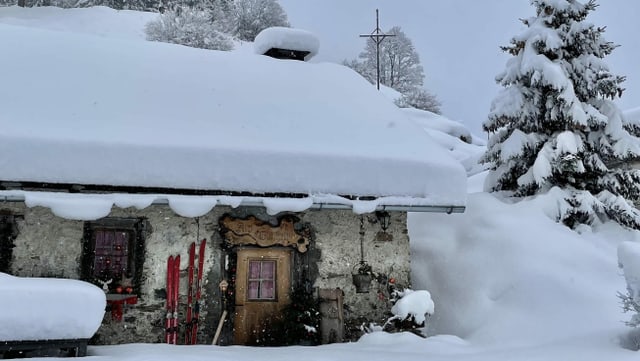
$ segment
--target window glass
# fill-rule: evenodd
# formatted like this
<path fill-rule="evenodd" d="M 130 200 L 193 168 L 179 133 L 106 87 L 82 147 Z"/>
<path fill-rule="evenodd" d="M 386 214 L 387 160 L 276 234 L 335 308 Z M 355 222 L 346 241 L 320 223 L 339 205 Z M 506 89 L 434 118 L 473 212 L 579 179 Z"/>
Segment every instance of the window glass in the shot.
<path fill-rule="evenodd" d="M 247 296 L 249 300 L 275 300 L 276 298 L 275 290 L 276 284 L 276 262 L 273 260 L 249 260 L 248 284 Z"/>
<path fill-rule="evenodd" d="M 125 278 L 130 278 L 133 273 L 133 260 L 129 251 L 131 246 L 130 243 L 132 241 L 130 233 L 125 231 L 119 230 L 98 229 L 94 231 L 94 249 L 95 255 L 93 265 L 93 274 L 94 278 L 101 280 L 113 279 L 115 281 L 119 281 Z"/>

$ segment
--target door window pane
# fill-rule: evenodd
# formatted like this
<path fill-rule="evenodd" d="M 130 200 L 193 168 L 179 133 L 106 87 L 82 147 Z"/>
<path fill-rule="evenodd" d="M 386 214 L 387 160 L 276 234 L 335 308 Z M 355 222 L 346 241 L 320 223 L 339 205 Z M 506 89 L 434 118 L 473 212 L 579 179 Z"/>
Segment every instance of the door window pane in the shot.
<path fill-rule="evenodd" d="M 251 261 L 249 265 L 249 279 L 259 279 L 260 277 L 260 262 Z"/>
<path fill-rule="evenodd" d="M 273 260 L 249 260 L 248 285 L 248 289 L 247 296 L 249 300 L 275 300 L 276 298 L 275 290 L 276 284 L 276 262 Z"/>
<path fill-rule="evenodd" d="M 258 281 L 249 281 L 248 286 L 248 295 L 249 299 L 255 299 L 259 298 L 259 288 L 260 282 Z"/>
<path fill-rule="evenodd" d="M 262 298 L 265 299 L 275 299 L 274 281 L 263 281 L 261 285 L 262 285 L 261 292 L 262 290 Z"/>

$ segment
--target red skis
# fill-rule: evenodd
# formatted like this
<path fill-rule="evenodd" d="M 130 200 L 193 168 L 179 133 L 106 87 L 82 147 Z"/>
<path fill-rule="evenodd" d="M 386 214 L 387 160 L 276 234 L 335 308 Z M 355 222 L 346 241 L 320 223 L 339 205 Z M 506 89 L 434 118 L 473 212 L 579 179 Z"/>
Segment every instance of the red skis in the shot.
<path fill-rule="evenodd" d="M 185 334 L 185 344 L 189 345 L 193 345 L 197 343 L 198 324 L 201 293 L 206 240 L 204 238 L 199 245 L 197 272 L 197 278 L 194 281 L 196 250 L 196 246 L 195 242 L 190 245 L 189 252 L 187 302 Z M 167 263 L 167 285 L 166 290 L 167 296 L 166 309 L 167 313 L 165 327 L 165 342 L 171 344 L 177 344 L 178 324 L 179 287 L 180 271 L 180 255 L 174 256 L 169 256 Z"/>
<path fill-rule="evenodd" d="M 187 314 L 185 334 L 185 344 L 195 345 L 197 341 L 198 324 L 201 293 L 204 261 L 204 255 L 206 243 L 206 239 L 203 239 L 199 246 L 197 274 L 194 288 L 194 280 L 195 252 L 196 246 L 195 242 L 191 244 L 189 251 L 189 274 Z"/>
<path fill-rule="evenodd" d="M 192 322 L 193 296 L 194 292 L 193 291 L 194 264 L 195 259 L 195 241 L 190 245 L 189 252 L 188 277 L 187 309 L 186 316 L 185 345 L 193 344 L 190 329 Z"/>
<path fill-rule="evenodd" d="M 173 312 L 172 304 L 173 300 L 172 294 L 173 290 L 173 276 L 174 260 L 173 256 L 169 256 L 167 263 L 167 274 L 166 297 L 166 309 L 165 334 L 165 343 L 171 343 L 172 322 Z"/>
<path fill-rule="evenodd" d="M 167 295 L 166 310 L 167 311 L 165 327 L 165 343 L 175 344 L 177 343 L 178 323 L 178 304 L 179 290 L 180 268 L 180 257 L 179 255 L 174 258 L 173 256 L 169 256 L 167 263 L 167 284 L 166 291 Z"/>

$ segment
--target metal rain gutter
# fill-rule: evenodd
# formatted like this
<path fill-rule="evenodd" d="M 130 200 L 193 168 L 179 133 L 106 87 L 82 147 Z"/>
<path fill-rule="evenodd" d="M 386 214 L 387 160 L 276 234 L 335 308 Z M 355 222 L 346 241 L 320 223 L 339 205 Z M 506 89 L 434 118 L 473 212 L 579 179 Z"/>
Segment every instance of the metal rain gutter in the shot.
<path fill-rule="evenodd" d="M 448 214 L 455 213 L 463 213 L 467 207 L 463 206 L 429 205 L 380 205 L 376 207 L 375 211 L 389 211 L 408 212 L 431 213 L 444 213 Z M 351 210 L 354 208 L 351 205 L 338 203 L 316 203 L 315 201 L 309 209 L 312 210 L 333 209 L 338 210 Z M 0 195 L 0 202 L 24 202 L 25 200 L 24 195 Z M 261 200 L 243 200 L 239 206 L 248 207 L 258 207 L 265 208 L 265 206 Z M 151 205 L 168 205 L 169 203 L 167 199 L 160 198 L 153 201 Z"/>

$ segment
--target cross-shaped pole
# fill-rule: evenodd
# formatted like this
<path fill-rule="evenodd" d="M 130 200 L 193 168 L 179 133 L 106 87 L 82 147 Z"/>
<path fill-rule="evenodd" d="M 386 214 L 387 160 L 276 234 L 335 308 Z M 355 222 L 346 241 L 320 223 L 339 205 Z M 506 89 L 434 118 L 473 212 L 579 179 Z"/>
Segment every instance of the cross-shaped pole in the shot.
<path fill-rule="evenodd" d="M 394 34 L 384 34 L 379 26 L 379 11 L 380 10 L 376 9 L 376 28 L 372 33 L 368 34 L 363 34 L 359 37 L 367 37 L 371 39 L 375 42 L 376 46 L 376 61 L 377 89 L 380 90 L 380 45 L 383 40 L 387 37 L 394 37 Z"/>

